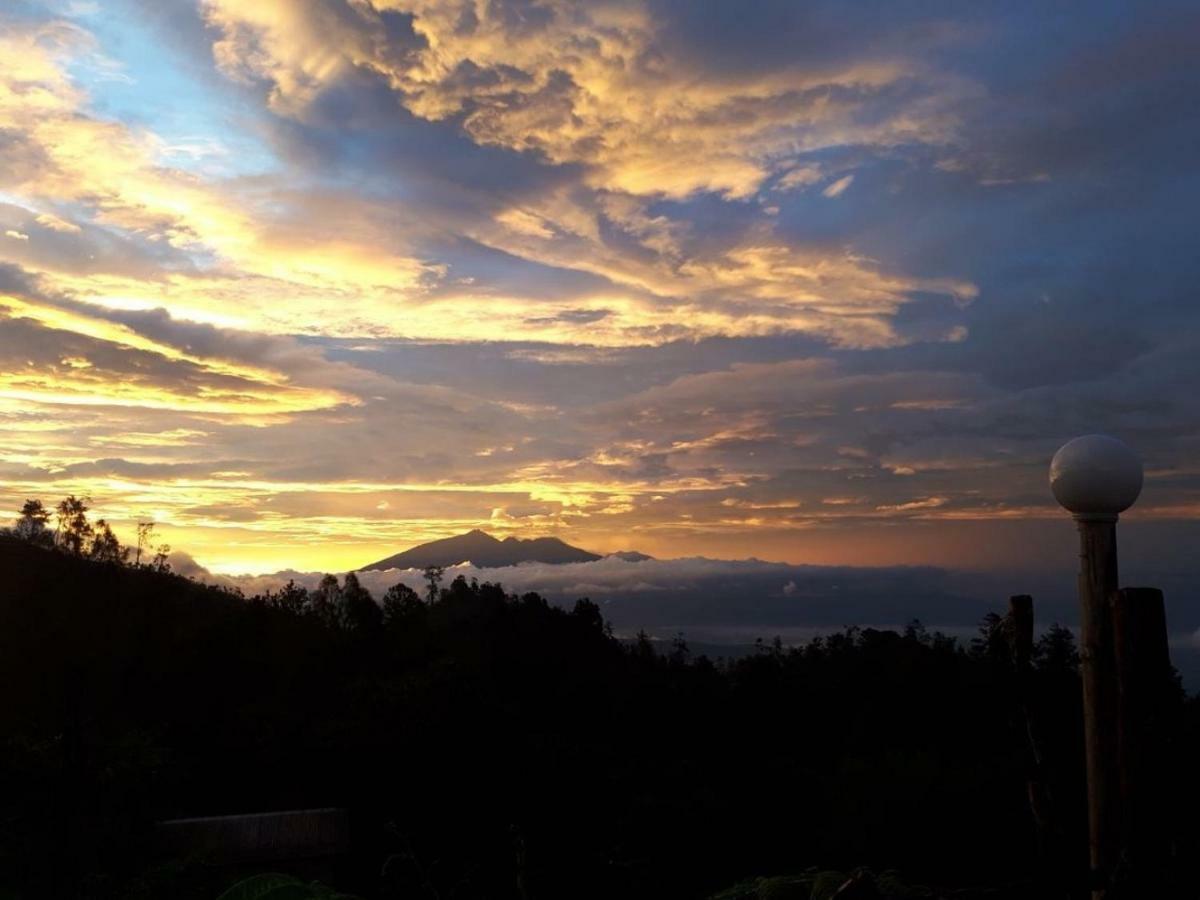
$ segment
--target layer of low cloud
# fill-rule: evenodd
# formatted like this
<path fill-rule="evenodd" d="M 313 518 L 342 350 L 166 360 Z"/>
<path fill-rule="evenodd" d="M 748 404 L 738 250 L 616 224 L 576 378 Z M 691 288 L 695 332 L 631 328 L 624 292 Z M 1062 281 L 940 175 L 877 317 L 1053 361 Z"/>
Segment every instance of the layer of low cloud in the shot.
<path fill-rule="evenodd" d="M 1077 629 L 1079 608 L 1069 567 L 1053 574 L 964 572 L 936 566 L 800 566 L 754 559 L 726 560 L 703 558 L 655 559 L 633 562 L 611 556 L 592 562 L 553 565 L 533 563 L 481 570 L 467 563 L 444 570 L 443 586 L 456 578 L 501 584 L 510 593 L 534 592 L 567 609 L 582 597 L 596 602 L 617 636 L 629 639 L 641 631 L 664 644 L 681 636 L 700 652 L 718 655 L 741 654 L 757 641 L 781 640 L 785 645 L 796 645 L 852 626 L 901 630 L 915 621 L 969 644 L 987 614 L 1007 611 L 1007 598 L 1015 593 L 1033 593 L 1037 631 L 1058 624 Z M 1157 585 L 1166 589 L 1173 661 L 1189 685 L 1200 683 L 1200 633 L 1195 584 L 1170 577 Z M 179 573 L 241 591 L 247 597 L 274 591 L 291 582 L 309 588 L 315 587 L 324 573 L 289 570 L 265 575 L 215 576 L 183 553 L 171 557 Z M 356 572 L 360 582 L 378 601 L 391 586 L 403 583 L 423 596 L 428 585 L 419 569 Z"/>
<path fill-rule="evenodd" d="M 976 622 L 987 608 L 983 599 L 970 593 L 979 586 L 937 567 L 888 567 L 874 568 L 801 566 L 752 560 L 737 561 L 693 558 L 631 562 L 612 556 L 593 562 L 550 565 L 531 563 L 483 570 L 467 564 L 445 570 L 445 584 L 458 577 L 501 584 L 512 593 L 536 592 L 558 603 L 568 605 L 585 596 L 598 603 L 615 629 L 625 632 L 645 628 L 657 633 L 669 628 L 698 629 L 710 635 L 727 628 L 731 637 L 757 628 L 759 636 L 770 638 L 778 628 L 836 628 L 860 622 L 888 622 L 901 625 L 915 618 L 959 626 Z M 288 571 L 266 575 L 214 576 L 185 556 L 174 559 L 179 572 L 242 590 L 248 596 L 277 589 L 290 581 L 309 588 L 315 587 L 323 573 Z M 427 586 L 419 570 L 359 571 L 358 580 L 379 599 L 393 584 L 403 583 L 423 594 Z"/>

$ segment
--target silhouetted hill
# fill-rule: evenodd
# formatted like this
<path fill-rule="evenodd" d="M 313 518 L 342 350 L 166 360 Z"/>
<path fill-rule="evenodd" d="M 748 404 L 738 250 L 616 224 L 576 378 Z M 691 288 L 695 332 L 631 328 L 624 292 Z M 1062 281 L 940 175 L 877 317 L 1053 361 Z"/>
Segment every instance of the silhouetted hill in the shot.
<path fill-rule="evenodd" d="M 679 642 L 656 646 L 644 636 L 625 644 L 607 629 L 600 606 L 582 599 L 569 612 L 532 593 L 513 594 L 459 577 L 426 598 L 399 582 L 375 599 L 351 575 L 248 599 L 164 573 L 88 560 L 0 539 L 0 897 L 211 900 L 228 884 L 203 858 L 162 859 L 150 837 L 161 819 L 334 807 L 348 810 L 352 846 L 334 886 L 368 900 L 441 896 L 464 900 L 701 898 L 734 884 L 726 899 L 817 895 L 810 866 L 899 868 L 921 882 L 1009 886 L 977 893 L 883 893 L 883 897 L 1062 898 L 1087 875 L 1078 658 L 1070 631 L 1054 628 L 1037 643 L 1029 669 L 1014 670 L 1003 618 L 993 615 L 969 647 L 914 625 L 903 633 L 855 628 L 791 649 L 765 643 L 716 665 Z M 1200 794 L 1200 777 L 1189 763 L 1200 751 L 1200 706 L 1175 693 L 1161 709 L 1174 755 L 1161 767 L 1183 813 Z M 1038 741 L 1040 776 L 1057 804 L 1053 830 L 1040 837 L 1030 805 L 1030 722 Z M 1187 886 L 1200 838 L 1193 816 L 1164 817 Z M 1149 889 L 1129 896 L 1195 896 Z M 790 873 L 796 878 L 757 880 L 754 873 Z"/>
<path fill-rule="evenodd" d="M 156 656 L 179 634 L 210 627 L 245 606 L 242 600 L 234 594 L 172 574 L 115 564 L 96 562 L 0 536 L 0 672 L 4 671 L 3 663 L 26 656 L 32 641 L 43 638 L 54 642 L 56 652 L 79 669 L 98 657 L 126 656 L 145 660 Z M 46 670 L 51 678 L 63 673 Z"/>
<path fill-rule="evenodd" d="M 477 529 L 461 535 L 426 543 L 363 567 L 362 570 L 421 569 L 431 566 L 447 567 L 469 562 L 479 568 L 492 568 L 516 565 L 525 562 L 556 564 L 595 561 L 603 557 L 569 545 L 556 538 L 519 539 L 514 537 L 498 540 L 485 532 Z"/>

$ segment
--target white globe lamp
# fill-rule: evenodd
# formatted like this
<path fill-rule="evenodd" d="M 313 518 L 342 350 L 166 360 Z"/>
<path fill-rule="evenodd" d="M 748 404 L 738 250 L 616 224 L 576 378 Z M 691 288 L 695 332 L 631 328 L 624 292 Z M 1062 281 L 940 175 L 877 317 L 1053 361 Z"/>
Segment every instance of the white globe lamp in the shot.
<path fill-rule="evenodd" d="M 1093 434 L 1073 439 L 1060 448 L 1053 458 L 1050 467 L 1050 487 L 1057 501 L 1079 519 L 1113 520 L 1136 502 L 1143 484 L 1143 465 L 1137 454 L 1123 442 L 1105 435 Z"/>

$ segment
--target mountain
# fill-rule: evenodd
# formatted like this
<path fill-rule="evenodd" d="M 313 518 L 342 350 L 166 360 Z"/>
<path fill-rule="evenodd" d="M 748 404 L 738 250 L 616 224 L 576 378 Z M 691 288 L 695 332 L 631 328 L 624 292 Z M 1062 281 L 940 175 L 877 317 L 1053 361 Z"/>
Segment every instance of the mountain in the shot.
<path fill-rule="evenodd" d="M 618 558 L 628 562 L 641 562 L 655 559 L 651 556 L 637 551 L 628 550 L 624 551 L 618 551 L 608 555 L 612 557 Z"/>
<path fill-rule="evenodd" d="M 556 538 L 519 539 L 512 536 L 500 541 L 479 529 L 464 534 L 423 544 L 363 567 L 361 571 L 395 569 L 421 569 L 431 566 L 447 567 L 469 562 L 480 568 L 492 568 L 510 566 L 525 562 L 559 564 L 600 560 L 601 556 L 569 545 Z"/>

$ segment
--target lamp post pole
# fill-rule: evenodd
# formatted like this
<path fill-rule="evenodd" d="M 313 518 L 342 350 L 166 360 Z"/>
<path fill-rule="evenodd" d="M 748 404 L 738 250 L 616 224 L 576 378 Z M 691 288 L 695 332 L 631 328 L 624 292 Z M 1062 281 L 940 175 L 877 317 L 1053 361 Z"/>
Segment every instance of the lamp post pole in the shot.
<path fill-rule="evenodd" d="M 1077 516 L 1076 521 L 1080 538 L 1080 559 L 1078 585 L 1081 607 L 1080 652 L 1086 758 L 1087 790 L 1089 822 L 1089 852 L 1094 900 L 1104 898 L 1120 852 L 1120 784 L 1116 663 L 1111 599 L 1119 584 L 1116 548 L 1116 516 Z"/>
<path fill-rule="evenodd" d="M 1123 812 L 1119 807 L 1122 795 L 1119 690 L 1113 610 L 1119 584 L 1115 528 L 1120 513 L 1134 503 L 1144 480 L 1141 461 L 1126 445 L 1108 436 L 1090 435 L 1070 441 L 1057 452 L 1050 467 L 1050 484 L 1057 501 L 1074 515 L 1080 538 L 1078 589 L 1081 606 L 1080 651 L 1085 740 L 1092 900 L 1106 900 L 1121 853 Z"/>

